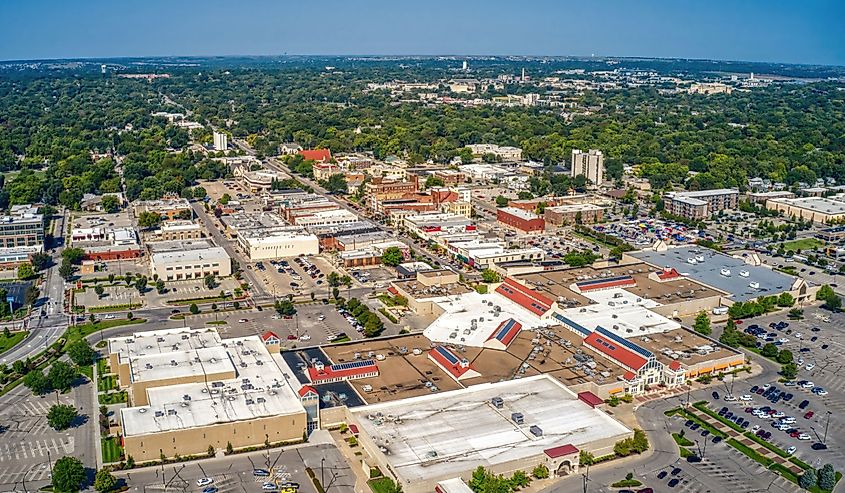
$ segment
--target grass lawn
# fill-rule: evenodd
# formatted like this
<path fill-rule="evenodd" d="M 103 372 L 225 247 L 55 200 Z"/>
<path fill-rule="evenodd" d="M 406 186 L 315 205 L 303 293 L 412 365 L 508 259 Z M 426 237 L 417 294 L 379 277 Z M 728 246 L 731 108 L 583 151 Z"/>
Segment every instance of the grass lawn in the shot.
<path fill-rule="evenodd" d="M 331 344 L 350 342 L 352 340 L 347 336 L 342 336 L 344 337 L 341 337 L 330 342 L 333 343 Z"/>
<path fill-rule="evenodd" d="M 102 449 L 103 463 L 118 462 L 123 452 L 117 437 L 109 437 L 105 438 L 102 438 Z"/>
<path fill-rule="evenodd" d="M 677 433 L 673 433 L 672 436 L 675 441 L 679 446 L 684 447 L 693 446 L 694 444 L 693 442 Z"/>
<path fill-rule="evenodd" d="M 86 366 L 82 366 L 78 367 L 79 371 L 84 375 L 88 377 L 89 380 L 93 380 L 93 365 L 88 365 Z"/>
<path fill-rule="evenodd" d="M 368 481 L 369 488 L 375 493 L 387 493 L 392 491 L 393 480 L 389 478 L 385 477 Z"/>
<path fill-rule="evenodd" d="M 101 405 L 108 405 L 127 402 L 127 394 L 124 390 L 119 392 L 113 392 L 99 395 L 98 400 Z"/>
<path fill-rule="evenodd" d="M 228 322 L 225 320 L 219 320 L 217 321 L 207 321 L 206 324 L 209 325 L 226 325 Z"/>
<path fill-rule="evenodd" d="M 791 250 L 796 253 L 799 250 L 803 251 L 810 250 L 824 246 L 824 242 L 815 238 L 804 238 L 802 239 L 790 241 L 783 244 L 784 249 L 788 251 Z"/>
<path fill-rule="evenodd" d="M 27 336 L 28 332 L 24 331 L 19 332 L 15 332 L 11 333 L 10 337 L 6 337 L 0 334 L 0 354 L 2 354 L 15 346 L 23 340 Z"/>
<path fill-rule="evenodd" d="M 735 448 L 747 456 L 752 459 L 768 468 L 773 464 L 773 460 L 767 457 L 762 456 L 754 450 L 747 446 L 732 438 L 727 440 L 727 443 L 731 446 Z"/>
<path fill-rule="evenodd" d="M 98 391 L 104 392 L 112 390 L 115 388 L 115 377 L 111 375 L 106 375 L 104 376 L 100 376 L 98 380 Z"/>

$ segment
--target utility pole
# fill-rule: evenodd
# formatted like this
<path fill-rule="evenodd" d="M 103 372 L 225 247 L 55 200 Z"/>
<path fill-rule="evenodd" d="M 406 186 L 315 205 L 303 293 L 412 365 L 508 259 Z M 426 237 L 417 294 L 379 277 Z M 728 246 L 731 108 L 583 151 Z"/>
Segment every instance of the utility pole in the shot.
<path fill-rule="evenodd" d="M 585 474 L 582 475 L 583 479 L 583 493 L 587 493 L 587 486 L 589 479 L 589 469 L 590 467 L 588 463 Z"/>
<path fill-rule="evenodd" d="M 822 441 L 826 446 L 826 439 L 828 431 L 830 419 L 832 412 L 828 410 L 827 413 L 827 418 L 825 428 L 824 436 Z"/>

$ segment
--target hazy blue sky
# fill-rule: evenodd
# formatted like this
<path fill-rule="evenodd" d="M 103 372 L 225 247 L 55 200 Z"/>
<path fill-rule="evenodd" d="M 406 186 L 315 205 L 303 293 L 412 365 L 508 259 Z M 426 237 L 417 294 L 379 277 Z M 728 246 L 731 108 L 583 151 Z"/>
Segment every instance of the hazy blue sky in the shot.
<path fill-rule="evenodd" d="M 696 2 L 681 0 L 557 0 L 451 0 L 225 0 L 0 0 L 0 59 L 20 59 L 164 55 L 307 54 L 452 54 L 595 55 L 678 57 L 845 65 L 845 2 L 833 0 L 701 0 Z"/>

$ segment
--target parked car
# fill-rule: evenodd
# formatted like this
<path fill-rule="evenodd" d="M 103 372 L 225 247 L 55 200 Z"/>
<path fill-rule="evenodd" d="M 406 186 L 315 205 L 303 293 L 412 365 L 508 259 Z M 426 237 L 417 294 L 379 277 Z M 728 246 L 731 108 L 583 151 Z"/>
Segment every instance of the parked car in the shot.
<path fill-rule="evenodd" d="M 203 487 L 209 485 L 213 483 L 213 478 L 208 477 L 205 477 L 201 478 L 196 481 L 196 485 L 199 487 Z"/>
<path fill-rule="evenodd" d="M 814 412 L 812 411 L 807 411 L 809 412 L 805 413 L 803 417 L 806 419 L 810 419 L 814 416 Z"/>

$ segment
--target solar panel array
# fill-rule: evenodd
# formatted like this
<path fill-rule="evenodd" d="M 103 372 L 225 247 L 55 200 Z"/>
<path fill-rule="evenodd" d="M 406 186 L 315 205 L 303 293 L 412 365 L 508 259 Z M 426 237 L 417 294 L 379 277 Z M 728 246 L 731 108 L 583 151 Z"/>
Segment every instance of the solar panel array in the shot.
<path fill-rule="evenodd" d="M 375 366 L 375 362 L 372 360 L 365 360 L 361 361 L 357 361 L 349 362 L 333 365 L 330 367 L 332 371 L 341 371 L 360 368 L 367 367 Z"/>
<path fill-rule="evenodd" d="M 459 361 L 456 355 L 451 351 L 447 348 L 443 346 L 438 346 L 434 349 L 452 365 L 457 365 Z"/>
<path fill-rule="evenodd" d="M 580 287 L 583 286 L 588 286 L 593 284 L 597 284 L 610 283 L 620 281 L 635 281 L 632 277 L 628 275 L 622 275 L 624 276 L 619 276 L 597 279 L 586 281 L 577 282 L 576 285 Z"/>
<path fill-rule="evenodd" d="M 559 321 L 581 334 L 585 337 L 589 335 L 591 331 L 583 326 L 572 320 L 556 312 L 552 315 Z"/>
<path fill-rule="evenodd" d="M 516 326 L 517 322 L 513 319 L 509 319 L 504 322 L 500 329 L 495 336 L 496 340 L 502 341 L 509 332 Z"/>
<path fill-rule="evenodd" d="M 653 353 L 616 334 L 600 326 L 596 328 L 596 332 L 606 336 L 638 354 L 646 358 L 652 358 Z"/>

